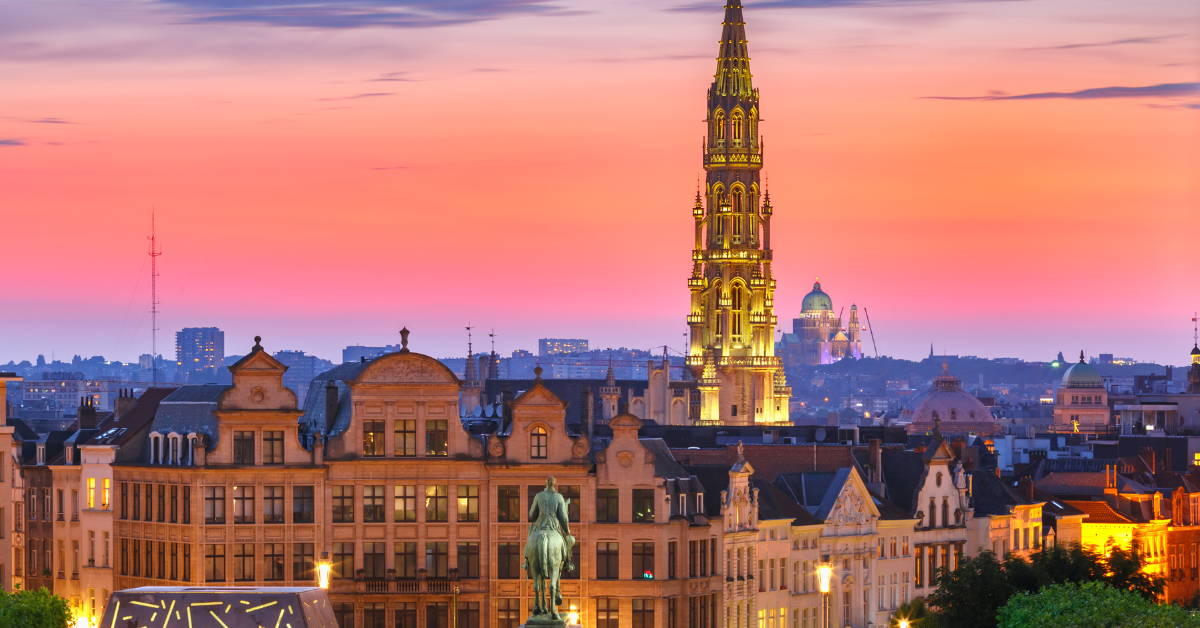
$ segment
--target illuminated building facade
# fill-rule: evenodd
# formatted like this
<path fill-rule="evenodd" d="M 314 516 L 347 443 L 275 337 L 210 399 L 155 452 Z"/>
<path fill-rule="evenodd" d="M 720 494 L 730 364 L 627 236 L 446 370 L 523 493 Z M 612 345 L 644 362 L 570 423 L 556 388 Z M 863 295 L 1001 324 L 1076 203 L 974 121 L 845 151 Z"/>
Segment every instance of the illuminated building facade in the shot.
<path fill-rule="evenodd" d="M 835 315 L 831 298 L 822 289 L 819 281 L 814 283 L 812 291 L 803 298 L 800 318 L 793 319 L 793 330 L 791 334 L 785 334 L 781 340 L 782 355 L 788 368 L 831 364 L 847 357 L 857 360 L 862 358 L 860 335 L 862 330 L 856 305 L 851 304 L 848 324 L 843 326 L 840 312 Z"/>
<path fill-rule="evenodd" d="M 963 389 L 960 380 L 948 371 L 947 363 L 943 363 L 943 373 L 934 377 L 929 389 L 913 397 L 901 412 L 897 423 L 905 426 L 909 434 L 928 434 L 935 431 L 948 434 L 973 434 L 985 437 L 1004 432 L 1002 420 L 997 420 L 983 402 Z"/>
<path fill-rule="evenodd" d="M 760 181 L 763 152 L 759 129 L 759 92 L 752 85 L 745 28 L 740 0 L 731 0 L 726 4 L 716 73 L 707 97 L 707 134 L 702 150 L 706 179 L 703 192 L 698 191 L 693 209 L 694 231 L 693 271 L 688 281 L 691 297 L 689 317 L 690 339 L 688 362 L 701 390 L 701 424 L 747 424 L 787 422 L 790 391 L 784 379 L 781 358 L 775 356 L 773 299 L 776 283 L 772 273 L 771 227 L 772 205 Z"/>
<path fill-rule="evenodd" d="M 1086 363 L 1082 350 L 1079 363 L 1073 365 L 1064 372 L 1060 387 L 1056 390 L 1053 426 L 1056 431 L 1102 432 L 1109 430 L 1112 423 L 1110 410 L 1108 406 L 1108 394 L 1100 374 L 1094 366 Z"/>

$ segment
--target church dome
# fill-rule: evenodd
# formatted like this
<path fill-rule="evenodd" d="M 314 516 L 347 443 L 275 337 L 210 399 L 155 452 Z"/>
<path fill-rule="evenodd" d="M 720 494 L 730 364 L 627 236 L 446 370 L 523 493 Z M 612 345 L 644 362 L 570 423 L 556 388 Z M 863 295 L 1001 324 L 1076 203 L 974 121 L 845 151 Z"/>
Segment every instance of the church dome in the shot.
<path fill-rule="evenodd" d="M 1080 357 L 1080 362 L 1067 369 L 1062 378 L 1061 383 L 1062 387 L 1075 388 L 1098 388 L 1103 387 L 1103 382 L 1100 374 L 1094 366 L 1086 363 L 1082 351 Z"/>
<path fill-rule="evenodd" d="M 978 429 L 978 423 L 992 423 L 994 419 L 989 409 L 975 396 L 962 389 L 960 379 L 948 373 L 944 364 L 943 374 L 933 378 L 933 385 L 925 394 L 913 400 L 913 404 L 902 412 L 901 419 L 916 424 L 931 425 L 940 420 L 941 430 L 954 431 L 956 424 L 976 424 L 970 429 Z"/>
<path fill-rule="evenodd" d="M 802 311 L 825 310 L 832 311 L 832 302 L 830 297 L 821 290 L 821 286 L 819 281 L 814 283 L 813 290 L 804 297 L 802 304 Z"/>

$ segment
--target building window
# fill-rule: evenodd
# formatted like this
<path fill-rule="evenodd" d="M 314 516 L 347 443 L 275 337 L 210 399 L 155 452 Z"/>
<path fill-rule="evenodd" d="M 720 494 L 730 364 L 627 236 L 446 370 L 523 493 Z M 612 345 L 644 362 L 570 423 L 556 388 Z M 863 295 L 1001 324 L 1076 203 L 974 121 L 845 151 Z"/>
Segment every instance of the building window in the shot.
<path fill-rule="evenodd" d="M 448 521 L 448 485 L 426 485 L 425 520 L 428 522 L 444 522 Z"/>
<path fill-rule="evenodd" d="M 447 420 L 427 420 L 425 428 L 426 430 L 426 456 L 448 456 L 447 439 Z"/>
<path fill-rule="evenodd" d="M 251 524 L 255 523 L 255 487 L 251 486 L 235 486 L 233 492 L 234 505 L 235 509 L 234 516 L 234 524 Z"/>
<path fill-rule="evenodd" d="M 101 508 L 105 510 L 110 510 L 110 495 L 111 479 L 104 478 L 101 482 L 102 483 L 101 490 Z M 47 520 L 49 517 L 49 511 L 47 510 L 46 514 Z M 48 499 L 47 504 L 48 506 Z"/>
<path fill-rule="evenodd" d="M 479 578 L 479 542 L 457 542 L 457 560 L 458 574 L 460 578 L 473 579 Z"/>
<path fill-rule="evenodd" d="M 396 577 L 401 578 L 417 578 L 417 542 L 396 542 L 394 548 L 394 554 Z"/>
<path fill-rule="evenodd" d="M 225 546 L 222 544 L 209 544 L 205 546 L 205 582 L 225 582 Z"/>
<path fill-rule="evenodd" d="M 310 581 L 315 580 L 315 551 L 313 543 L 293 543 L 293 568 L 292 579 L 297 582 Z"/>
<path fill-rule="evenodd" d="M 654 608 L 655 600 L 652 598 L 634 598 L 632 601 L 633 624 L 632 628 L 655 628 L 654 619 Z"/>
<path fill-rule="evenodd" d="M 520 600 L 516 598 L 501 598 L 497 600 L 497 628 L 518 628 L 521 623 L 520 610 Z"/>
<path fill-rule="evenodd" d="M 310 486 L 293 486 L 293 523 L 313 523 L 315 518 L 314 491 L 314 487 Z"/>
<path fill-rule="evenodd" d="M 385 455 L 384 430 L 384 421 L 380 420 L 366 420 L 362 422 L 363 438 L 363 457 L 381 457 Z"/>
<path fill-rule="evenodd" d="M 597 489 L 596 494 L 596 516 L 597 522 L 619 522 L 619 510 L 618 489 L 613 488 L 611 489 Z"/>
<path fill-rule="evenodd" d="M 386 569 L 385 562 L 385 542 L 367 542 L 363 544 L 363 564 L 364 576 L 368 578 L 384 578 Z"/>
<path fill-rule="evenodd" d="M 415 457 L 417 448 L 416 420 L 396 420 L 394 424 L 394 455 L 397 457 Z"/>
<path fill-rule="evenodd" d="M 903 556 L 909 556 L 909 536 L 902 536 L 901 551 Z"/>
<path fill-rule="evenodd" d="M 354 486 L 350 485 L 336 485 L 332 487 L 332 522 L 339 523 L 354 523 Z"/>
<path fill-rule="evenodd" d="M 234 544 L 234 577 L 235 581 L 251 581 L 255 580 L 254 567 L 255 559 L 254 544 L 250 543 L 244 544 Z"/>
<path fill-rule="evenodd" d="M 354 574 L 354 542 L 333 542 L 332 567 L 332 578 L 352 578 Z"/>
<path fill-rule="evenodd" d="M 520 543 L 516 542 L 499 542 L 497 548 L 497 577 L 500 579 L 520 579 L 520 571 L 519 566 L 521 562 Z"/>
<path fill-rule="evenodd" d="M 699 540 L 699 575 L 702 577 L 709 575 L 708 562 L 708 554 L 709 540 Z M 715 548 L 715 538 L 711 547 Z"/>
<path fill-rule="evenodd" d="M 459 602 L 457 610 L 457 620 L 455 628 L 479 628 L 479 622 L 480 618 L 478 602 Z"/>
<path fill-rule="evenodd" d="M 263 503 L 263 523 L 284 523 L 284 486 L 264 486 Z"/>
<path fill-rule="evenodd" d="M 479 485 L 459 485 L 457 488 L 457 521 L 462 522 L 477 522 L 479 519 Z"/>
<path fill-rule="evenodd" d="M 426 628 L 449 628 L 448 615 L 448 603 L 444 602 L 431 602 L 426 604 Z"/>
<path fill-rule="evenodd" d="M 598 542 L 596 545 L 596 556 L 597 560 L 596 569 L 596 579 L 619 579 L 619 544 L 615 542 Z"/>
<path fill-rule="evenodd" d="M 520 522 L 519 486 L 511 485 L 498 486 L 497 501 L 497 520 L 500 522 Z"/>
<path fill-rule="evenodd" d="M 158 503 L 157 522 L 165 522 L 166 508 L 166 485 L 160 484 L 158 487 Z"/>
<path fill-rule="evenodd" d="M 572 523 L 576 523 L 580 521 L 581 511 L 581 489 L 580 485 L 560 485 L 557 490 L 567 502 L 568 510 L 568 520 Z"/>
<path fill-rule="evenodd" d="M 561 576 L 562 580 L 576 580 L 580 579 L 581 565 L 582 564 L 580 558 L 581 554 L 582 542 L 577 542 L 572 546 L 570 564 L 574 565 L 574 569 L 567 570 L 566 565 Z"/>
<path fill-rule="evenodd" d="M 654 522 L 654 489 L 633 489 L 632 493 L 633 505 L 633 522 Z"/>
<path fill-rule="evenodd" d="M 171 523 L 178 523 L 179 505 L 179 487 L 176 485 L 171 485 L 169 490 L 170 496 L 170 506 L 169 508 L 170 514 L 169 518 Z"/>
<path fill-rule="evenodd" d="M 263 464 L 284 464 L 283 438 L 284 431 L 263 431 Z"/>
<path fill-rule="evenodd" d="M 698 541 L 692 539 L 689 543 L 689 577 L 693 578 L 698 576 L 698 566 L 699 562 L 698 557 Z"/>
<path fill-rule="evenodd" d="M 394 628 L 417 628 L 417 614 L 415 602 L 395 602 L 394 618 L 395 620 Z M 511 628 L 518 628 L 514 626 Z"/>
<path fill-rule="evenodd" d="M 596 598 L 597 607 L 596 628 L 619 628 L 618 607 L 618 598 Z"/>
<path fill-rule="evenodd" d="M 382 485 L 367 485 L 363 486 L 364 496 L 363 500 L 364 510 L 363 522 L 377 522 L 381 523 L 385 521 L 384 508 L 384 491 L 385 487 Z"/>
<path fill-rule="evenodd" d="M 205 488 L 205 524 L 225 524 L 225 487 L 221 486 L 210 486 Z"/>
<path fill-rule="evenodd" d="M 385 619 L 386 615 L 384 602 L 363 602 L 363 628 L 385 628 Z"/>
<path fill-rule="evenodd" d="M 444 578 L 448 576 L 448 542 L 426 542 L 426 573 L 428 577 Z"/>
<path fill-rule="evenodd" d="M 668 579 L 675 579 L 677 576 L 676 568 L 677 556 L 677 541 L 668 541 L 668 552 L 667 561 L 668 573 L 667 575 Z"/>
<path fill-rule="evenodd" d="M 234 464 L 253 465 L 255 461 L 254 443 L 255 435 L 253 431 L 235 431 L 233 444 Z"/>
<path fill-rule="evenodd" d="M 394 522 L 416 522 L 417 518 L 417 510 L 416 485 L 396 485 L 394 488 Z"/>
<path fill-rule="evenodd" d="M 532 459 L 546 459 L 548 455 L 548 435 L 546 430 L 541 427 L 536 427 L 531 431 L 530 440 L 530 454 Z"/>
<path fill-rule="evenodd" d="M 354 623 L 355 611 L 353 602 L 347 603 L 333 603 L 331 604 L 335 620 L 337 624 L 340 628 L 354 628 Z"/>
<path fill-rule="evenodd" d="M 122 482 L 120 485 L 120 520 L 128 520 L 128 497 L 129 499 L 128 483 Z"/>
<path fill-rule="evenodd" d="M 285 576 L 284 549 L 284 544 L 280 543 L 264 543 L 263 550 L 264 580 L 271 581 L 284 580 Z"/>
<path fill-rule="evenodd" d="M 654 542 L 633 542 L 632 547 L 633 560 L 631 577 L 636 580 L 641 579 L 651 580 L 654 579 L 655 570 L 654 555 Z"/>

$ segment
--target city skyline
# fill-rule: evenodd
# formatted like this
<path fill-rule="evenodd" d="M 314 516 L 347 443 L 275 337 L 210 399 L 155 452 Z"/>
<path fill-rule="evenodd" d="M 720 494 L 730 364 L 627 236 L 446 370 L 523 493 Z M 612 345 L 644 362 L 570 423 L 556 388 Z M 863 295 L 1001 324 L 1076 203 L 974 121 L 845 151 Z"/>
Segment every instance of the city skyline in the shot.
<path fill-rule="evenodd" d="M 23 332 L 0 347 L 0 362 L 75 353 L 132 361 L 149 349 L 149 282 L 145 251 L 151 206 L 159 212 L 161 330 L 215 325 L 228 333 L 228 354 L 245 353 L 259 334 L 271 345 L 334 358 L 346 344 L 395 344 L 402 325 L 413 331 L 413 346 L 432 355 L 463 355 L 466 321 L 497 330 L 497 350 L 530 349 L 543 337 L 588 338 L 594 347 L 667 345 L 682 352 L 692 197 L 699 163 L 703 91 L 712 74 L 712 22 L 722 4 L 465 3 L 441 13 L 334 10 L 332 3 L 300 17 L 265 1 L 236 10 L 190 0 L 143 5 L 114 3 L 51 20 L 71 3 L 2 7 L 0 44 L 14 51 L 0 66 L 13 89 L 0 100 L 0 176 L 9 199 L 3 213 L 36 235 L 7 242 L 10 288 L 0 302 L 0 323 Z M 1055 1 L 1031 3 L 819 3 L 823 8 L 787 8 L 788 2 L 750 3 L 748 35 L 757 86 L 765 90 L 764 128 L 775 215 L 776 313 L 785 332 L 817 275 L 837 307 L 867 308 L 881 354 L 919 360 L 929 351 L 1042 360 L 1084 349 L 1168 364 L 1185 363 L 1199 283 L 1187 265 L 1187 237 L 1197 227 L 1197 67 L 1194 5 L 1157 1 L 1152 8 Z"/>

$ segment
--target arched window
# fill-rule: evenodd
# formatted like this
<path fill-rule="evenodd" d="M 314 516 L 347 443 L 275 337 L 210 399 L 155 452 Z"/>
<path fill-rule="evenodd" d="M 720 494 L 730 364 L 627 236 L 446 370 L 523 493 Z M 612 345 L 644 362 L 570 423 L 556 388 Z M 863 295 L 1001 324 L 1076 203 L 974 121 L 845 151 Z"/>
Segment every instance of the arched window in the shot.
<path fill-rule="evenodd" d="M 735 143 L 740 143 L 743 137 L 743 119 L 740 112 L 735 112 L 731 118 L 732 126 L 732 138 Z"/>
<path fill-rule="evenodd" d="M 941 518 L 942 516 L 943 527 L 950 527 L 949 517 L 948 502 L 948 498 L 943 497 L 943 500 Z"/>
<path fill-rule="evenodd" d="M 929 505 L 929 527 L 931 528 L 936 527 L 936 499 L 931 497 Z"/>
<path fill-rule="evenodd" d="M 537 427 L 532 430 L 530 438 L 530 444 L 531 458 L 536 459 L 546 459 L 548 455 L 548 435 L 545 429 L 541 427 Z"/>
<path fill-rule="evenodd" d="M 956 408 L 952 408 L 951 411 L 951 420 L 956 420 L 957 418 L 957 412 Z"/>
<path fill-rule="evenodd" d="M 937 487 L 941 487 L 943 479 L 943 473 L 939 472 L 936 475 L 935 482 Z"/>
<path fill-rule="evenodd" d="M 715 117 L 715 137 L 718 142 L 723 142 L 725 139 L 725 119 L 723 111 L 717 110 Z"/>

